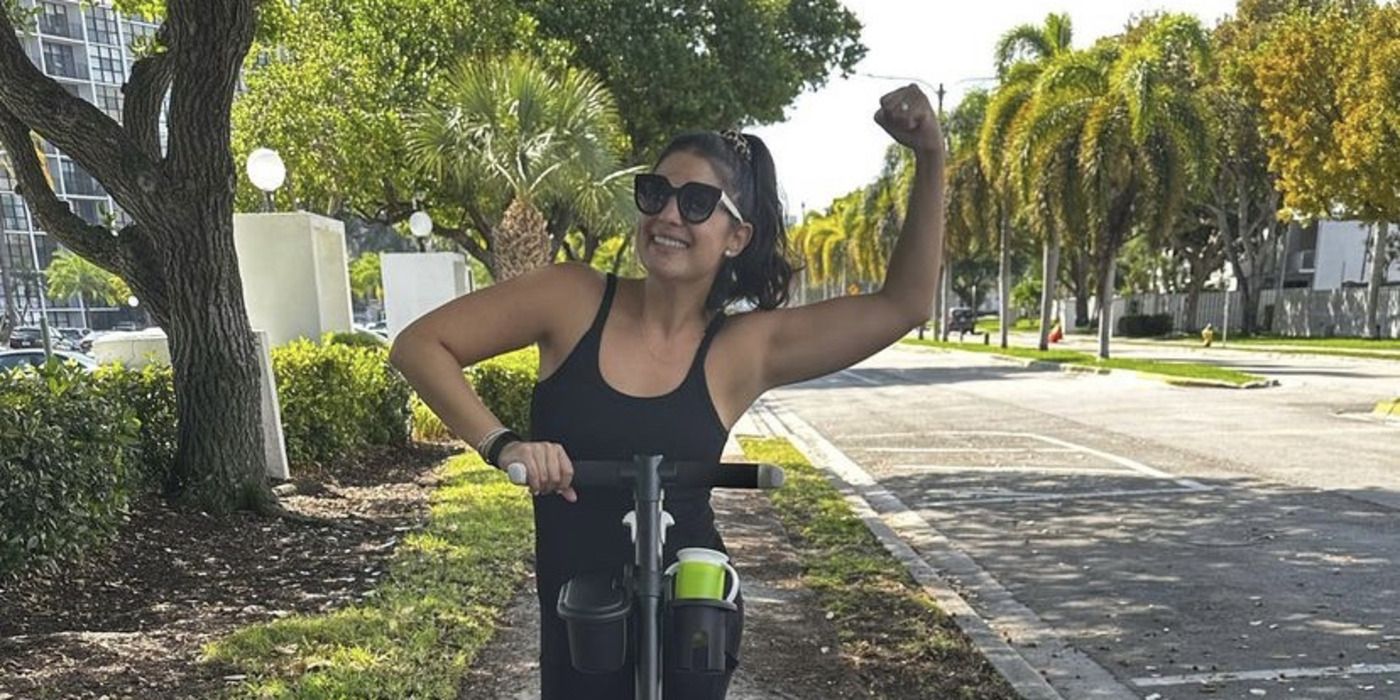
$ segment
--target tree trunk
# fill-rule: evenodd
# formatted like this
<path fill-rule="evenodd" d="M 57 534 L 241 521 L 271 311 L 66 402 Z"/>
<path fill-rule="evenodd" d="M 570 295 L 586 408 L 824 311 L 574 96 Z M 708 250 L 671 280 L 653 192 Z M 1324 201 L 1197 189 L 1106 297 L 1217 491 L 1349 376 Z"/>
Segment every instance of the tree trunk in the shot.
<path fill-rule="evenodd" d="M 492 253 L 493 265 L 491 271 L 495 281 L 502 282 L 549 264 L 552 252 L 552 245 L 547 230 L 547 222 L 541 213 L 525 200 L 517 196 L 508 207 L 499 226 Z"/>
<path fill-rule="evenodd" d="M 1008 336 L 1011 323 L 1010 316 L 1010 280 L 1009 221 L 1003 215 L 999 233 L 999 264 L 998 279 L 1000 328 L 999 339 L 999 347 L 1008 348 Z"/>
<path fill-rule="evenodd" d="M 1099 348 L 1098 357 L 1102 359 L 1110 359 L 1110 339 L 1112 332 L 1112 313 L 1115 278 L 1115 255 L 1111 252 L 1104 255 L 1099 265 L 1099 273 L 1100 283 L 1098 293 L 1099 331 Z"/>
<path fill-rule="evenodd" d="M 1379 323 L 1380 291 L 1385 282 L 1388 265 L 1388 222 L 1382 221 L 1373 225 L 1372 259 L 1367 291 L 1365 337 L 1376 339 L 1383 337 Z"/>
<path fill-rule="evenodd" d="M 1078 251 L 1071 259 L 1071 272 L 1075 285 L 1075 297 L 1076 327 L 1084 327 L 1088 325 L 1090 317 L 1089 306 L 1089 299 L 1091 295 L 1088 278 L 1089 266 L 1085 263 L 1083 251 Z"/>
<path fill-rule="evenodd" d="M 1040 326 L 1038 346 L 1040 350 L 1045 351 L 1049 349 L 1049 337 L 1058 282 L 1059 250 L 1058 234 L 1052 227 L 1044 246 L 1043 271 L 1043 284 L 1040 315 Z"/>
<path fill-rule="evenodd" d="M 232 196 L 209 198 L 210 205 L 194 207 L 193 226 L 168 235 L 172 257 L 186 262 L 168 269 L 167 285 L 177 302 L 168 309 L 156 309 L 157 319 L 168 336 L 175 379 L 178 423 L 178 443 L 173 474 L 167 488 L 182 501 L 218 513 L 242 508 L 266 511 L 273 501 L 267 487 L 258 357 L 244 302 L 241 278 L 225 272 L 238 269 L 232 230 Z"/>
<path fill-rule="evenodd" d="M 1193 274 L 1188 290 L 1185 312 L 1184 325 L 1183 331 L 1194 333 L 1200 328 L 1197 322 L 1197 317 L 1200 293 L 1203 285 L 1203 281 Z"/>

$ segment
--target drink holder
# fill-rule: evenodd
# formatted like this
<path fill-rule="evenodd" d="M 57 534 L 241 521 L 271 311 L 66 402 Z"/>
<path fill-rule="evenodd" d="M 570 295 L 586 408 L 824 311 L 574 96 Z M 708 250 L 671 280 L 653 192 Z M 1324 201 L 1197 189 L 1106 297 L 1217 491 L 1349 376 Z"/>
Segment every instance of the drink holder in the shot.
<path fill-rule="evenodd" d="M 622 669 L 628 655 L 632 606 L 632 591 L 630 587 L 630 566 L 621 577 L 605 572 L 579 574 L 571 579 L 561 588 L 557 605 L 557 613 L 566 625 L 571 661 L 575 669 L 589 673 L 609 673 Z"/>
<path fill-rule="evenodd" d="M 737 605 L 724 600 L 696 599 L 675 599 L 672 594 L 673 587 L 669 576 L 665 585 L 667 617 L 670 627 L 663 635 L 665 642 L 665 666 L 678 673 L 721 674 L 726 671 L 727 623 L 730 616 L 737 614 Z"/>

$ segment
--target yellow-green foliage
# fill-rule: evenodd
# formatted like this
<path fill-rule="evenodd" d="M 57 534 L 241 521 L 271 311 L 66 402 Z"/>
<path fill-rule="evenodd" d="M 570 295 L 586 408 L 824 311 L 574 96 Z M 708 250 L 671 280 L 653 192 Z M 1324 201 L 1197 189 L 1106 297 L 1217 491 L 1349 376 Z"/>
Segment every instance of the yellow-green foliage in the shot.
<path fill-rule="evenodd" d="M 493 358 L 466 369 L 466 377 L 482 400 L 505 425 L 524 435 L 529 435 L 529 417 L 533 388 L 537 378 L 539 355 L 536 347 L 533 346 Z M 415 396 L 413 400 L 413 434 L 417 440 L 449 440 L 453 435 L 431 409 Z"/>
<path fill-rule="evenodd" d="M 533 537 L 532 508 L 526 493 L 472 455 L 458 455 L 441 466 L 443 482 L 433 494 L 431 518 L 425 530 L 408 535 L 394 552 L 390 574 L 365 602 L 323 615 L 299 615 L 245 628 L 206 647 L 205 658 L 230 664 L 251 677 L 231 694 L 240 698 L 338 699 L 343 698 L 456 698 L 460 677 L 493 633 L 494 616 L 522 585 L 531 558 Z"/>

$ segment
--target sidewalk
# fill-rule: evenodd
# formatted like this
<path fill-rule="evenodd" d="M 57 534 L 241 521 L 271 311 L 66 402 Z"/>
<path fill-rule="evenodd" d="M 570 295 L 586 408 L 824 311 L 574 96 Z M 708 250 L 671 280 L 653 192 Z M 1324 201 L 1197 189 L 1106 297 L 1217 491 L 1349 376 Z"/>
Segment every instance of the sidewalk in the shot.
<path fill-rule="evenodd" d="M 855 698 L 867 696 L 856 676 L 838 657 L 839 644 L 835 630 L 811 593 L 802 584 L 798 558 L 766 495 L 758 492 L 715 489 L 713 499 L 717 522 L 740 576 L 747 605 L 740 666 L 731 685 L 728 700 L 787 700 L 823 698 Z M 458 695 L 463 700 L 532 700 L 539 697 L 537 646 L 538 615 L 533 578 L 516 597 L 499 622 L 496 637 L 486 647 L 464 679 Z M 740 462 L 744 457 L 731 439 L 723 459 Z M 747 434 L 743 420 L 732 434 Z"/>

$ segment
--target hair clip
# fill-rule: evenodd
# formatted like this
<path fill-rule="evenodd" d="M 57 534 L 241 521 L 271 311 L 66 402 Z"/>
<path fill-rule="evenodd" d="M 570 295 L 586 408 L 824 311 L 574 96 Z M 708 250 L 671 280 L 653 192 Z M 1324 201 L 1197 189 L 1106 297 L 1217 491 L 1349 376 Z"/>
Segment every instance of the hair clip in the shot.
<path fill-rule="evenodd" d="M 752 157 L 747 139 L 739 132 L 735 130 L 729 129 L 720 132 L 720 135 L 747 161 Z"/>

